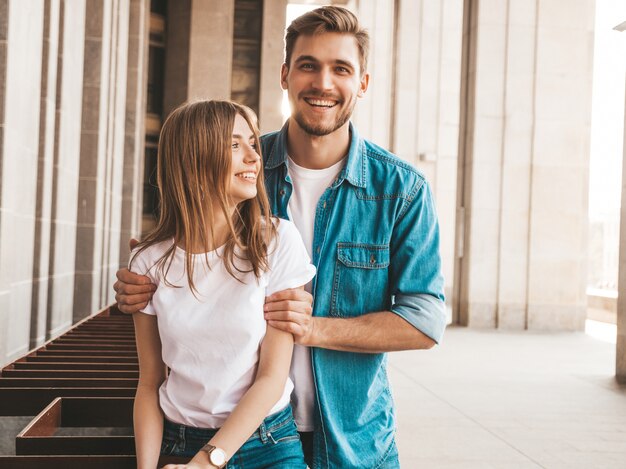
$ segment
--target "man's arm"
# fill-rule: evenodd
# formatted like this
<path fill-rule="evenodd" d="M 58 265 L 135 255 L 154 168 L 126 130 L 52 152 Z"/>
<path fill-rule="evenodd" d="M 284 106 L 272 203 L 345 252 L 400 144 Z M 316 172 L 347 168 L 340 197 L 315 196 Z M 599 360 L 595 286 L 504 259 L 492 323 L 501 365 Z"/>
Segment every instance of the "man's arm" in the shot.
<path fill-rule="evenodd" d="M 378 353 L 395 351 L 432 348 L 437 342 L 395 312 L 389 311 L 374 312 L 350 318 L 313 317 L 300 306 L 306 299 L 304 293 L 291 290 L 285 290 L 269 297 L 265 306 L 265 317 L 270 325 L 293 334 L 295 342 L 302 345 L 318 347 L 342 351 L 366 353 Z M 425 303 L 431 303 L 430 312 L 422 311 L 428 315 L 444 315 L 443 302 L 431 296 Z M 421 299 L 426 299 L 425 295 L 420 295 Z"/>
<path fill-rule="evenodd" d="M 439 249 L 439 229 L 432 195 L 426 182 L 421 179 L 414 186 L 410 198 L 395 224 L 390 242 L 390 264 L 389 269 L 390 289 L 395 297 L 390 311 L 363 313 L 355 312 L 354 317 L 345 318 L 313 317 L 298 311 L 296 306 L 299 300 L 297 292 L 280 292 L 267 299 L 265 307 L 266 318 L 272 326 L 292 333 L 296 343 L 336 350 L 369 353 L 430 348 L 441 339 L 446 322 L 445 305 L 443 299 L 443 282 Z"/>

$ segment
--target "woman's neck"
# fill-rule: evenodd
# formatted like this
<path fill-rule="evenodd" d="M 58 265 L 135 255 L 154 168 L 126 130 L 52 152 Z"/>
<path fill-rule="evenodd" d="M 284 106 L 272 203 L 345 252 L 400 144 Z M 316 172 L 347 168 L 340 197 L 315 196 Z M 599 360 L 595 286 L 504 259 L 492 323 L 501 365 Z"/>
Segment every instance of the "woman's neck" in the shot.
<path fill-rule="evenodd" d="M 227 220 L 222 211 L 218 207 L 214 207 L 213 212 L 213 222 L 211 225 L 211 231 L 206 233 L 207 241 L 207 245 L 205 246 L 199 233 L 196 233 L 194 242 L 190 244 L 188 240 L 182 239 L 176 242 L 176 244 L 186 251 L 193 254 L 199 254 L 216 250 L 227 242 L 230 235 L 230 231 Z"/>

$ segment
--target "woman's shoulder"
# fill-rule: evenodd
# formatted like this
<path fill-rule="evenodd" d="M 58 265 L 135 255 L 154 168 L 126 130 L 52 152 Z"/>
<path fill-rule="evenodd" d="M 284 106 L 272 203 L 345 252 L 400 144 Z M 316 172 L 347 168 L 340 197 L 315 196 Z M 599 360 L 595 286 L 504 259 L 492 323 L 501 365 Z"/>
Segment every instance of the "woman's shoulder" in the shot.
<path fill-rule="evenodd" d="M 286 242 L 290 242 L 294 238 L 298 239 L 300 236 L 298 231 L 295 225 L 292 221 L 272 216 L 271 220 L 274 225 L 278 239 L 277 240 L 278 243 Z"/>
<path fill-rule="evenodd" d="M 173 239 L 166 240 L 153 243 L 146 245 L 141 243 L 132 250 L 130 257 L 130 265 L 136 265 L 142 270 L 149 271 L 163 256 L 171 247 L 173 244 Z"/>

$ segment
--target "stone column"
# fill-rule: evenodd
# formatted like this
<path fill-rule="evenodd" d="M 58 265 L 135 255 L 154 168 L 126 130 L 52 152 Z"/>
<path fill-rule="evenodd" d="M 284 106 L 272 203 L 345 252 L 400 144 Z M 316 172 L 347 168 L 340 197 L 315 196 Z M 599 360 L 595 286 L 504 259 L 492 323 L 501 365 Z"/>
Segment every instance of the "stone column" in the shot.
<path fill-rule="evenodd" d="M 52 228 L 50 242 L 50 254 L 47 329 L 48 338 L 56 336 L 71 326 L 74 297 L 74 291 L 79 183 L 79 178 L 81 143 L 81 118 L 83 111 L 83 68 L 85 21 L 85 2 L 77 0 L 67 0 L 61 3 L 58 73 L 56 95 L 57 93 L 56 125 L 54 153 L 54 168 L 52 188 Z"/>
<path fill-rule="evenodd" d="M 59 30 L 60 0 L 44 2 L 44 31 L 42 55 L 41 104 L 39 127 L 39 145 L 37 195 L 37 221 L 35 229 L 34 252 L 35 262 L 33 272 L 33 296 L 31 312 L 30 349 L 34 348 L 44 342 L 46 338 L 46 317 L 48 302 L 51 220 L 51 199 L 53 171 L 56 111 L 57 64 L 59 49 Z"/>
<path fill-rule="evenodd" d="M 616 377 L 619 382 L 626 383 L 626 114 L 625 112 L 624 129 L 624 137 L 622 173 L 622 192 L 621 205 L 620 228 L 620 242 L 618 292 L 617 317 L 617 334 L 616 357 Z"/>
<path fill-rule="evenodd" d="M 392 149 L 398 156 L 414 165 L 424 173 L 427 178 L 435 196 L 440 225 L 442 264 L 443 273 L 446 280 L 446 296 L 450 299 L 454 267 L 454 234 L 455 226 L 458 143 L 463 0 L 421 0 L 417 1 L 397 0 L 395 52 L 395 73 L 392 121 L 390 125 L 392 136 Z"/>
<path fill-rule="evenodd" d="M 550 0 L 497 2 L 477 0 L 465 0 L 463 76 L 466 83 L 462 100 L 458 208 L 466 215 L 458 222 L 458 236 L 463 254 L 456 267 L 455 303 L 461 324 L 480 327 L 552 330 L 583 330 L 586 313 L 586 256 L 587 200 L 594 2 L 590 0 Z"/>
<path fill-rule="evenodd" d="M 280 85 L 280 74 L 281 66 L 284 61 L 284 40 L 287 0 L 266 1 L 263 4 L 263 18 L 261 64 L 259 118 L 261 133 L 266 133 L 282 128 L 283 120 L 281 109 L 283 91 Z"/>
<path fill-rule="evenodd" d="M 141 233 L 144 155 L 146 102 L 147 94 L 148 48 L 149 40 L 149 24 L 150 4 L 149 0 L 130 0 L 130 18 L 128 42 L 128 67 L 127 71 L 124 158 L 121 232 L 119 242 L 120 247 L 119 264 L 125 267 L 129 257 L 128 242 L 131 237 L 139 238 Z"/>
<path fill-rule="evenodd" d="M 368 66 L 368 71 L 370 75 L 370 82 L 368 90 L 363 98 L 358 100 L 353 117 L 354 122 L 362 136 L 386 148 L 391 148 L 392 101 L 394 58 L 395 11 L 394 2 L 358 1 L 358 10 L 355 10 L 361 24 L 370 32 L 370 48 Z"/>
<path fill-rule="evenodd" d="M 0 364 L 16 358 L 28 350 L 30 335 L 33 276 L 35 261 L 33 250 L 37 220 L 37 174 L 39 159 L 39 141 L 34 137 L 39 135 L 41 96 L 41 58 L 43 42 L 44 7 L 43 0 L 27 2 L 14 1 L 0 1 Z"/>
<path fill-rule="evenodd" d="M 233 43 L 234 0 L 183 0 L 168 3 L 167 22 L 166 57 L 164 111 L 163 115 L 167 116 L 171 110 L 185 101 L 199 99 L 230 99 Z"/>

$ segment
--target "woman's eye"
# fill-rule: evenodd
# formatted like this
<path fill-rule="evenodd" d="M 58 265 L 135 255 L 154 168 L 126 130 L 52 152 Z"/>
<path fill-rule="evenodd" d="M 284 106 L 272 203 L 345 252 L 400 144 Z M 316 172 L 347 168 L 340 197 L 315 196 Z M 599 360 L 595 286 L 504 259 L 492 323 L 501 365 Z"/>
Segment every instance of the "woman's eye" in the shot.
<path fill-rule="evenodd" d="M 252 142 L 251 144 L 250 142 L 251 149 L 252 147 L 255 151 L 257 150 L 257 146 L 256 142 Z"/>
<path fill-rule="evenodd" d="M 239 147 L 239 143 L 237 142 L 233 142 L 231 148 L 234 149 L 238 149 Z"/>

